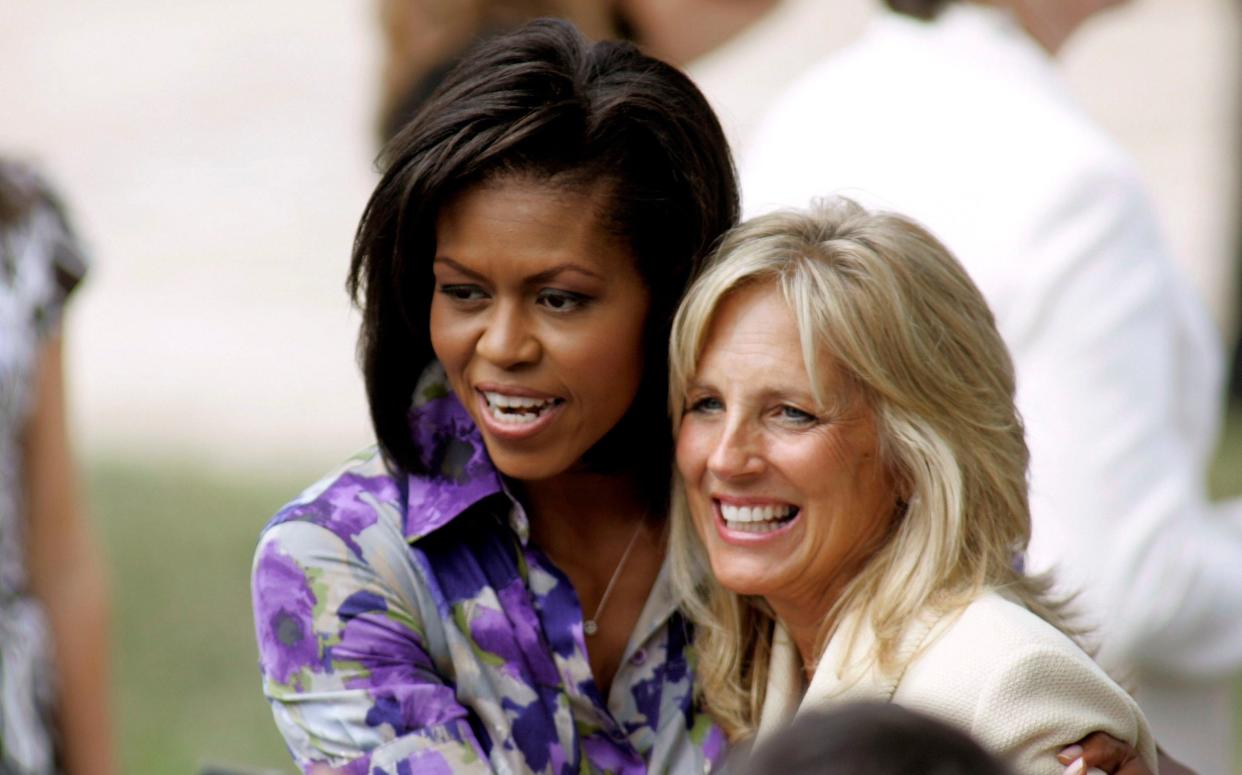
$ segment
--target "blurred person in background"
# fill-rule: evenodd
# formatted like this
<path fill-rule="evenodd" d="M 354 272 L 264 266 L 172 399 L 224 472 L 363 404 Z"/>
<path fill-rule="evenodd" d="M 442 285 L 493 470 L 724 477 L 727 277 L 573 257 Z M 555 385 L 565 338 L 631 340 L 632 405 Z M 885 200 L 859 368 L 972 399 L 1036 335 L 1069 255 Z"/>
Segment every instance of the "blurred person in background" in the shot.
<path fill-rule="evenodd" d="M 381 140 L 385 141 L 410 119 L 461 57 L 480 40 L 514 29 L 537 17 L 558 17 L 571 21 L 590 38 L 600 40 L 617 36 L 616 19 L 611 3 L 606 0 L 379 0 L 379 13 L 384 42 L 382 58 L 381 92 L 378 121 Z"/>
<path fill-rule="evenodd" d="M 27 775 L 54 773 L 105 775 L 113 771 L 109 698 L 108 601 L 101 561 L 76 494 L 76 471 L 67 434 L 62 367 L 61 321 L 65 300 L 87 270 L 83 254 L 59 204 L 45 183 L 28 167 L 0 158 L 0 772 Z"/>
<path fill-rule="evenodd" d="M 684 68 L 707 97 L 721 121 L 736 157 L 749 147 L 760 119 L 790 80 L 829 52 L 854 39 L 862 30 L 873 0 L 614 0 L 622 28 L 649 53 Z"/>
<path fill-rule="evenodd" d="M 569 19 L 591 39 L 623 38 L 638 43 L 647 54 L 682 67 L 691 67 L 691 74 L 723 119 L 728 140 L 736 148 L 772 96 L 776 84 L 809 64 L 813 56 L 822 52 L 826 37 L 848 25 L 823 23 L 830 18 L 837 20 L 840 0 L 827 4 L 820 0 L 509 0 L 380 0 L 379 9 L 383 41 L 381 89 L 378 123 L 381 140 L 387 140 L 408 120 L 460 57 L 479 40 L 514 28 L 538 16 Z M 693 64 L 709 59 L 704 72 L 695 72 Z M 737 51 L 722 52 L 741 36 Z M 738 83 L 739 72 L 751 80 Z M 865 0 L 849 0 L 854 6 Z"/>
<path fill-rule="evenodd" d="M 966 734 L 938 720 L 898 705 L 886 703 L 851 703 L 836 708 L 807 712 L 748 753 L 730 760 L 730 771 L 751 775 L 907 775 L 917 773 L 940 775 L 1011 775 L 1011 771 Z"/>
<path fill-rule="evenodd" d="M 958 256 L 986 296 L 1017 365 L 1019 407 L 1030 437 L 1033 535 L 1026 562 L 1032 571 L 1056 570 L 1062 591 L 1081 593 L 1077 603 L 1098 627 L 1100 661 L 1133 684 L 1162 746 L 1203 773 L 1228 773 L 1233 728 L 1230 679 L 1242 664 L 1242 503 L 1209 504 L 1204 480 L 1222 419 L 1222 347 L 1205 309 L 1168 254 L 1133 163 L 1073 103 L 1051 59 L 1073 32 L 1116 0 L 996 0 L 992 3 L 936 0 L 892 0 L 859 42 L 815 65 L 777 100 L 741 165 L 745 211 L 753 215 L 775 207 L 804 206 L 814 197 L 839 192 L 868 204 L 905 213 L 924 224 Z"/>

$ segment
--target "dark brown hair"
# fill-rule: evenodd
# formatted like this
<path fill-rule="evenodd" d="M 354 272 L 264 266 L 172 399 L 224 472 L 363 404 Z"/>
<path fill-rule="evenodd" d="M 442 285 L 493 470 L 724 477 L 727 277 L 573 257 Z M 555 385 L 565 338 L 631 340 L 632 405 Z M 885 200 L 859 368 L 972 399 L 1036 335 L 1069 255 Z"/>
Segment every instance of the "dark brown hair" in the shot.
<path fill-rule="evenodd" d="M 757 747 L 748 759 L 742 753 L 737 771 L 746 775 L 832 775 L 836 773 L 856 773 L 860 775 L 906 775 L 911 772 L 932 775 L 1010 775 L 1010 770 L 965 733 L 939 720 L 892 703 L 856 703 L 801 713 L 791 724 Z"/>
<path fill-rule="evenodd" d="M 567 21 L 540 20 L 486 42 L 462 60 L 409 123 L 396 134 L 381 156 L 382 177 L 365 209 L 355 239 L 348 288 L 363 313 L 359 350 L 375 433 L 388 461 L 416 474 L 425 471 L 406 421 L 416 380 L 433 356 L 429 328 L 436 218 L 441 207 L 462 190 L 502 176 L 529 178 L 573 191 L 608 184 L 604 223 L 631 251 L 651 295 L 643 384 L 627 415 L 592 452 L 591 462 L 604 467 L 624 459 L 645 463 L 662 498 L 671 466 L 671 435 L 665 405 L 667 382 L 666 350 L 672 317 L 687 282 L 720 236 L 737 221 L 739 207 L 735 175 L 724 134 L 704 97 L 683 73 L 620 42 L 590 43 Z"/>
<path fill-rule="evenodd" d="M 924 20 L 929 21 L 935 18 L 952 0 L 885 0 L 888 7 L 894 11 L 900 13 Z"/>

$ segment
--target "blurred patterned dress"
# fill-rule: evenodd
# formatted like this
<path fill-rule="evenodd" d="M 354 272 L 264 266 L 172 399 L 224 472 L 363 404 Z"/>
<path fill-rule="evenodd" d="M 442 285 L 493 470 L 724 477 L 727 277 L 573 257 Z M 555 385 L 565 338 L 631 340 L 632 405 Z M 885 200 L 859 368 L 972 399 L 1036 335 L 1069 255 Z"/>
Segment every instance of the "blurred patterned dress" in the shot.
<path fill-rule="evenodd" d="M 21 436 L 33 404 L 37 359 L 46 337 L 56 333 L 64 300 L 85 273 L 84 258 L 61 210 L 48 188 L 29 168 L 0 159 L 0 772 L 25 775 L 58 772 L 52 716 L 55 693 L 55 672 L 52 665 L 52 643 L 40 605 L 29 596 L 24 551 L 25 528 Z"/>
<path fill-rule="evenodd" d="M 569 579 L 529 540 L 529 523 L 520 503 L 508 494 L 468 413 L 439 379 L 424 377 L 417 394 L 424 399 L 411 413 L 411 428 L 431 475 L 393 474 L 374 449 L 350 461 L 279 512 L 263 532 L 253 566 L 252 594 L 263 685 L 277 723 L 296 762 L 309 773 L 316 763 L 328 763 L 346 773 L 704 773 L 724 757 L 724 735 L 695 704 L 689 627 L 678 613 L 663 569 L 639 619 L 607 697 L 593 680 L 583 633 L 583 614 Z"/>

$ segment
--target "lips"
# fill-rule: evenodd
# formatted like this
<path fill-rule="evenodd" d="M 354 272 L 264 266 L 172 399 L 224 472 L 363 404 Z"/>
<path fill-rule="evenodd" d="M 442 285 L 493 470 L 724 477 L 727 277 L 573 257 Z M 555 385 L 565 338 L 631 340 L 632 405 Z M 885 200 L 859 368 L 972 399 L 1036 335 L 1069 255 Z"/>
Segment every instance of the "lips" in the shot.
<path fill-rule="evenodd" d="M 477 409 L 475 415 L 481 427 L 493 440 L 519 442 L 537 435 L 554 422 L 565 404 L 564 399 L 518 386 L 491 384 L 482 384 L 475 387 Z"/>

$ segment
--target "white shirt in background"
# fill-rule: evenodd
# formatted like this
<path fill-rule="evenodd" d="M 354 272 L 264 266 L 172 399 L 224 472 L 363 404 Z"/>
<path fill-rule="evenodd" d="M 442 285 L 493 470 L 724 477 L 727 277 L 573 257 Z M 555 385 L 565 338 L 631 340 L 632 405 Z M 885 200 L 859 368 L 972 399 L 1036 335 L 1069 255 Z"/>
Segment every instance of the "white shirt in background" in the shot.
<path fill-rule="evenodd" d="M 1242 504 L 1209 506 L 1204 479 L 1223 413 L 1221 347 L 1202 305 L 1173 265 L 1131 161 L 1075 106 L 1048 56 L 1003 11 L 959 2 L 930 24 L 888 12 L 879 15 L 859 42 L 815 65 L 776 100 L 741 163 L 745 214 L 751 216 L 780 207 L 804 207 L 815 197 L 837 193 L 915 217 L 947 244 L 983 290 L 1016 363 L 1019 400 L 1031 450 L 1031 500 L 1034 528 L 1027 564 L 1034 571 L 1056 570 L 1061 590 L 1080 591 L 1080 607 L 1097 627 L 1101 663 L 1133 686 L 1162 746 L 1204 775 L 1228 773 L 1233 729 L 1230 678 L 1242 664 Z"/>

